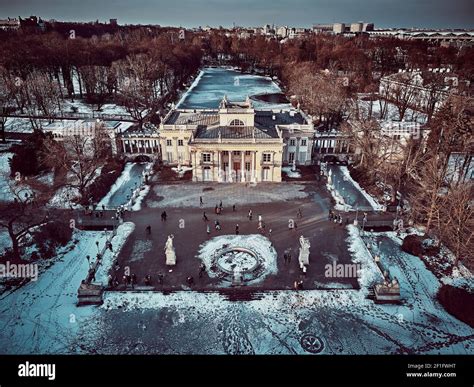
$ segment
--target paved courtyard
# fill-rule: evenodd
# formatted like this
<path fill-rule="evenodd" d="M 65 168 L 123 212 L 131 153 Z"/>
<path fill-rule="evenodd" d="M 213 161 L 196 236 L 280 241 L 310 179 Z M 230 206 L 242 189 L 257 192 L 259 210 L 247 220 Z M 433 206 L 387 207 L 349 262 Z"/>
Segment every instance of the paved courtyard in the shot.
<path fill-rule="evenodd" d="M 138 285 L 143 285 L 144 277 L 149 274 L 152 278 L 152 285 L 159 290 L 172 290 L 189 289 L 186 278 L 193 275 L 195 282 L 191 289 L 199 290 L 229 287 L 229 283 L 205 274 L 198 279 L 200 261 L 197 257 L 201 245 L 214 237 L 226 235 L 235 235 L 235 227 L 239 224 L 239 235 L 263 235 L 270 240 L 277 254 L 277 272 L 247 286 L 265 290 L 292 289 L 295 280 L 303 280 L 304 289 L 331 288 L 358 288 L 357 278 L 325 278 L 325 265 L 334 261 L 338 263 L 352 263 L 346 244 L 347 232 L 344 227 L 328 220 L 328 212 L 332 202 L 323 184 L 314 182 L 247 185 L 242 184 L 194 183 L 188 183 L 156 184 L 150 192 L 141 211 L 127 214 L 126 220 L 136 223 L 135 229 L 119 255 L 119 269 L 112 274 L 122 279 L 124 267 L 137 276 Z M 299 238 L 302 235 L 310 240 L 310 265 L 304 276 L 298 265 Z M 172 267 L 166 266 L 164 248 L 167 237 L 173 233 L 178 265 Z M 286 249 L 291 249 L 292 259 L 286 264 L 283 257 Z M 264 232 L 258 231 L 258 218 L 260 214 L 265 224 Z M 215 215 L 215 207 L 222 201 L 223 210 L 220 215 Z M 164 274 L 164 281 L 162 285 L 157 282 L 158 273 Z M 214 226 L 215 219 L 219 221 L 222 230 L 217 231 Z M 290 219 L 296 223 L 296 228 L 290 230 L 288 226 Z M 167 221 L 161 221 L 161 214 L 165 210 L 167 214 Z M 250 209 L 253 213 L 252 221 L 247 217 Z M 151 225 L 151 236 L 146 231 L 147 225 Z M 210 235 L 207 234 L 207 225 L 210 225 Z M 209 220 L 203 220 L 204 211 Z M 300 209 L 302 217 L 296 216 Z M 344 223 L 348 214 L 343 214 Z M 200 206 L 200 196 L 204 202 Z"/>

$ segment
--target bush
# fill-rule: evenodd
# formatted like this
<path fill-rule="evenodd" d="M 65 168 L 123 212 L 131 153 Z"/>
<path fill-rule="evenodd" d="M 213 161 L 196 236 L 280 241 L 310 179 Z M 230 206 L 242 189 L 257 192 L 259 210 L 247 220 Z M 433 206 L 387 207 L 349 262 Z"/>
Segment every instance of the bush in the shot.
<path fill-rule="evenodd" d="M 474 328 L 474 309 L 468 305 L 474 305 L 474 293 L 473 293 L 461 288 L 454 287 L 450 285 L 442 285 L 437 294 L 437 298 L 446 311 L 458 319 L 464 322 Z"/>
<path fill-rule="evenodd" d="M 402 246 L 402 250 L 405 252 L 415 256 L 420 256 L 422 255 L 424 250 L 422 245 L 423 241 L 423 237 L 416 235 L 409 235 L 404 238 Z"/>
<path fill-rule="evenodd" d="M 432 240 L 425 237 L 414 234 L 405 237 L 402 246 L 402 250 L 405 252 L 419 257 L 423 255 L 432 256 L 436 256 L 440 251 L 440 247 L 434 244 Z"/>
<path fill-rule="evenodd" d="M 42 155 L 43 145 L 46 135 L 39 133 L 35 133 L 29 137 L 22 143 L 13 147 L 12 150 L 14 154 L 10 163 L 12 177 L 18 172 L 23 176 L 34 176 L 48 169 L 44 164 Z"/>
<path fill-rule="evenodd" d="M 49 247 L 56 249 L 57 247 L 66 245 L 71 239 L 72 235 L 72 229 L 68 223 L 63 221 L 53 221 L 45 225 L 38 231 L 34 233 L 34 238 L 35 242 L 39 245 L 40 249 L 40 255 L 44 258 L 43 252 L 49 252 Z M 41 246 L 44 249 L 41 252 Z"/>

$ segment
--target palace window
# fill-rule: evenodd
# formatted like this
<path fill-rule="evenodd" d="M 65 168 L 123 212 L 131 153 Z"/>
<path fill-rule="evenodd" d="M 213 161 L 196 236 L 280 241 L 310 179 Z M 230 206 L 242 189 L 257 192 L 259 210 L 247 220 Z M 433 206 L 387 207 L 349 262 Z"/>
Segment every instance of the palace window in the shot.
<path fill-rule="evenodd" d="M 291 146 L 295 146 L 296 144 L 296 140 L 294 139 L 290 139 L 289 144 Z"/>
<path fill-rule="evenodd" d="M 239 156 L 240 155 L 240 151 L 233 151 L 233 155 L 235 156 Z"/>
<path fill-rule="evenodd" d="M 249 151 L 245 151 L 245 155 L 248 156 L 252 155 L 251 154 L 251 152 Z"/>
<path fill-rule="evenodd" d="M 203 153 L 202 156 L 203 162 L 211 162 L 211 154 L 209 153 Z"/>
<path fill-rule="evenodd" d="M 271 162 L 271 154 L 269 153 L 263 153 L 263 162 Z"/>
<path fill-rule="evenodd" d="M 179 139 L 178 142 L 178 146 L 183 146 L 184 144 L 183 140 L 181 139 Z"/>
<path fill-rule="evenodd" d="M 244 122 L 238 119 L 234 119 L 230 122 L 229 126 L 237 127 L 241 127 L 245 126 Z"/>
<path fill-rule="evenodd" d="M 289 155 L 289 162 L 291 163 L 293 162 L 295 158 L 295 154 L 294 152 L 290 152 Z"/>
<path fill-rule="evenodd" d="M 301 146 L 306 146 L 307 144 L 307 139 L 301 139 Z"/>
<path fill-rule="evenodd" d="M 250 172 L 251 167 L 251 163 L 249 162 L 245 162 L 245 170 L 249 172 Z"/>
<path fill-rule="evenodd" d="M 167 139 L 166 141 L 166 145 L 168 146 L 172 146 L 172 140 L 171 139 Z"/>

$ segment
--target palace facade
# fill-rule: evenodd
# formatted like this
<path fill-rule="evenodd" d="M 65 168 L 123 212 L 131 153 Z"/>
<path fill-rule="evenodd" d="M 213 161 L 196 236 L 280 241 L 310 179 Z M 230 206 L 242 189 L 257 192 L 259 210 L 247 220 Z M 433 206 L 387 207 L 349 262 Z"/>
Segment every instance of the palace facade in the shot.
<path fill-rule="evenodd" d="M 259 182 L 264 181 L 281 182 L 282 165 L 311 165 L 314 133 L 313 124 L 298 110 L 255 110 L 249 97 L 245 102 L 229 102 L 225 96 L 217 109 L 173 109 L 165 116 L 160 125 L 159 137 L 162 162 L 168 165 L 192 167 L 194 181 L 239 182 Z"/>

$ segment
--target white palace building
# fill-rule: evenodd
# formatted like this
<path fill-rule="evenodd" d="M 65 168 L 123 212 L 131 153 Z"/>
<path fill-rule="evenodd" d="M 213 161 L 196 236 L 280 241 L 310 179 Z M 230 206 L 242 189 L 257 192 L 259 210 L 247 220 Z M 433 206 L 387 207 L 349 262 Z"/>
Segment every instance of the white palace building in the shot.
<path fill-rule="evenodd" d="M 281 182 L 282 165 L 311 165 L 314 136 L 314 127 L 302 112 L 294 110 L 255 110 L 249 97 L 245 102 L 229 102 L 225 96 L 217 109 L 173 109 L 165 116 L 160 125 L 159 134 L 160 151 L 163 164 L 192 168 L 193 181 L 238 182 Z"/>

